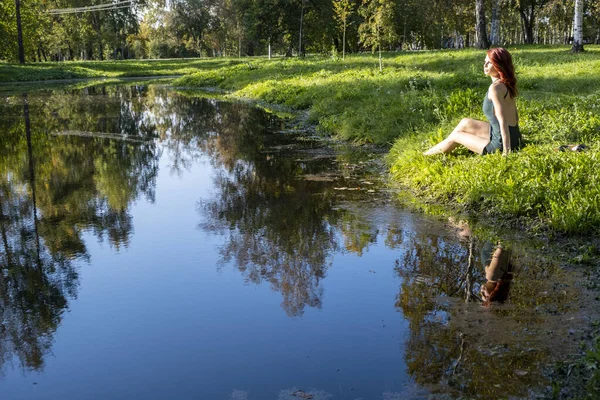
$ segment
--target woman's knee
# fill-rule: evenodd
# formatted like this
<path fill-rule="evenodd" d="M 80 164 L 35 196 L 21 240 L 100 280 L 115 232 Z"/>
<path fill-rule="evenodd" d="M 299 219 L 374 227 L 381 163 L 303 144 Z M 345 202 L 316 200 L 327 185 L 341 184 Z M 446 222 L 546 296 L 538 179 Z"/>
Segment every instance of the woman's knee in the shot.
<path fill-rule="evenodd" d="M 464 118 L 459 122 L 458 127 L 461 130 L 465 130 L 469 131 L 474 128 L 474 123 L 477 121 L 470 118 Z"/>

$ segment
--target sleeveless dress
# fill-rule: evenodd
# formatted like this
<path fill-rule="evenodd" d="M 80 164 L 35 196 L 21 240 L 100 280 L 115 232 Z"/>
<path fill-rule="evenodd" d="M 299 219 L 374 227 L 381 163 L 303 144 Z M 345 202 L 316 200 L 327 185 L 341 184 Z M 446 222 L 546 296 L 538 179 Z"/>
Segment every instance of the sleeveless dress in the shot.
<path fill-rule="evenodd" d="M 493 103 L 488 97 L 489 90 L 485 97 L 483 103 L 483 111 L 490 124 L 490 141 L 483 150 L 483 154 L 490 154 L 499 151 L 503 151 L 502 138 L 499 121 L 495 115 Z M 511 150 L 516 150 L 522 147 L 522 137 L 519 129 L 518 122 L 516 126 L 509 126 L 510 144 Z M 508 94 L 508 88 L 504 97 L 505 99 Z"/>

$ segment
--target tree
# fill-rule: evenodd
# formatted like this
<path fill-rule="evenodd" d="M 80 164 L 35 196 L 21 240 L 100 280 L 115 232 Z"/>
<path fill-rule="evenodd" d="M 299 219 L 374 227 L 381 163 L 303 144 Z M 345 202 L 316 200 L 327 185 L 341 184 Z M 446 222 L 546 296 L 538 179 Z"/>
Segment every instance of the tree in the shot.
<path fill-rule="evenodd" d="M 352 6 L 349 0 L 333 0 L 333 4 L 334 16 L 339 25 L 343 30 L 342 53 L 342 59 L 345 59 L 346 31 L 348 19 L 353 12 Z"/>
<path fill-rule="evenodd" d="M 525 39 L 525 43 L 530 44 L 534 44 L 534 30 L 536 18 L 536 12 L 539 8 L 543 7 L 547 0 L 516 0 L 513 4 L 515 5 L 521 17 Z"/>
<path fill-rule="evenodd" d="M 477 47 L 480 49 L 486 49 L 490 47 L 490 44 L 487 36 L 486 27 L 485 13 L 484 0 L 476 0 L 476 21 L 477 43 Z"/>
<path fill-rule="evenodd" d="M 500 0 L 492 0 L 491 26 L 490 36 L 489 41 L 490 39 L 490 45 L 497 45 L 499 42 L 499 22 L 500 18 L 499 11 L 500 6 L 499 4 Z"/>
<path fill-rule="evenodd" d="M 379 68 L 382 72 L 382 66 L 381 47 L 384 45 L 392 45 L 398 38 L 395 28 L 394 2 L 391 0 L 366 0 L 359 8 L 359 14 L 364 18 L 364 22 L 359 27 L 360 40 L 366 46 L 371 47 L 373 52 L 378 48 L 379 56 Z"/>
<path fill-rule="evenodd" d="M 282 29 L 280 22 L 280 15 L 282 11 L 283 2 L 276 0 L 256 0 L 251 3 L 250 13 L 251 17 L 248 32 L 255 40 L 259 41 L 266 42 L 267 46 L 267 51 L 269 59 L 271 59 L 272 51 L 272 45 L 277 42 L 281 33 Z"/>
<path fill-rule="evenodd" d="M 210 20 L 210 14 L 206 2 L 202 0 L 179 0 L 172 3 L 173 16 L 172 21 L 174 25 L 176 36 L 186 44 L 186 48 L 201 57 L 201 52 L 203 35 L 209 24 Z"/>
<path fill-rule="evenodd" d="M 573 26 L 574 34 L 573 39 L 572 52 L 578 53 L 584 51 L 583 42 L 583 6 L 584 0 L 575 0 L 575 12 Z"/>
<path fill-rule="evenodd" d="M 21 17 L 20 6 L 20 0 L 15 0 L 16 2 L 16 14 L 17 30 L 18 40 L 19 58 L 19 62 L 22 64 L 26 63 L 25 62 L 24 49 L 22 31 Z"/>
<path fill-rule="evenodd" d="M 298 56 L 299 56 L 303 55 L 302 46 L 302 39 L 303 31 L 302 33 L 303 28 L 304 12 L 305 7 L 304 4 L 305 0 L 301 0 L 301 8 L 300 21 L 299 38 Z"/>

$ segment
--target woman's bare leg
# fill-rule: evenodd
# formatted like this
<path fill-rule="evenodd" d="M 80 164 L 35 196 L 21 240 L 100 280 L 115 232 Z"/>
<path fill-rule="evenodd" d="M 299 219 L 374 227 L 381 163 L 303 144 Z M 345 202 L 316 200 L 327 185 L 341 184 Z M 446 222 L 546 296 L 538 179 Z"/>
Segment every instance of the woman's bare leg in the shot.
<path fill-rule="evenodd" d="M 458 145 L 462 145 L 466 147 L 470 150 L 478 154 L 482 154 L 485 147 L 489 142 L 489 123 L 466 118 L 464 118 L 456 127 L 448 137 L 441 142 L 434 146 L 424 153 L 424 155 L 431 155 L 452 152 Z"/>

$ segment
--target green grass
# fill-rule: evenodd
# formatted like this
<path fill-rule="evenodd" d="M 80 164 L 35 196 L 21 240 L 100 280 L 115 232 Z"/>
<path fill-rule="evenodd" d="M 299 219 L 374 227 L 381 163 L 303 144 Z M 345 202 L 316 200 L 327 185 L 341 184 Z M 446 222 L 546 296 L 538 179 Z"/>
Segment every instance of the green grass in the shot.
<path fill-rule="evenodd" d="M 480 157 L 466 151 L 458 151 L 451 155 L 425 158 L 420 153 L 448 134 L 463 116 L 484 120 L 481 104 L 490 81 L 482 72 L 485 52 L 471 49 L 459 50 L 389 53 L 384 55 L 384 71 L 379 72 L 376 56 L 369 54 L 349 56 L 343 61 L 325 57 L 309 57 L 305 59 L 267 58 L 66 63 L 20 66 L 0 64 L 0 81 L 16 80 L 43 75 L 50 79 L 64 74 L 70 77 L 95 76 L 115 77 L 183 74 L 172 85 L 190 89 L 208 87 L 225 90 L 230 98 L 249 98 L 263 104 L 274 104 L 308 112 L 310 122 L 318 124 L 320 130 L 342 139 L 363 143 L 374 143 L 390 147 L 389 161 L 393 179 L 406 188 L 422 203 L 434 202 L 447 208 L 484 214 L 528 229 L 581 234 L 600 231 L 600 168 L 598 156 L 600 127 L 600 46 L 587 46 L 584 54 L 571 54 L 567 46 L 522 46 L 511 49 L 517 70 L 520 93 L 518 100 L 520 126 L 527 144 L 526 148 L 505 158 L 495 155 Z M 553 147 L 569 143 L 586 143 L 591 149 L 577 154 L 555 152 Z"/>

